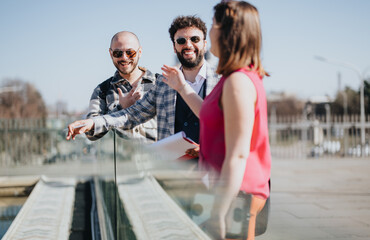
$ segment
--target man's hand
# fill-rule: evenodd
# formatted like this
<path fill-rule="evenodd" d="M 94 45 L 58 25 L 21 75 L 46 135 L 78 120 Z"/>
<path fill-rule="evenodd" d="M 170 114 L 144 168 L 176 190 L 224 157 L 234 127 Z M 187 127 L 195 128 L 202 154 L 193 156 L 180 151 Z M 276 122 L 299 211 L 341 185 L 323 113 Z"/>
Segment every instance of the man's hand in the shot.
<path fill-rule="evenodd" d="M 119 96 L 119 103 L 123 109 L 125 109 L 129 107 L 142 97 L 142 93 L 140 84 L 137 84 L 133 86 L 133 88 L 129 91 L 131 92 L 126 93 L 126 94 L 122 92 L 123 91 L 119 88 L 117 88 Z"/>
<path fill-rule="evenodd" d="M 76 136 L 76 135 L 87 132 L 94 128 L 94 123 L 92 119 L 87 119 L 85 120 L 79 120 L 72 123 L 68 125 L 68 131 L 66 139 L 69 140 L 72 138 L 74 140 Z"/>
<path fill-rule="evenodd" d="M 164 66 L 160 69 L 164 72 L 162 74 L 165 78 L 163 81 L 168 85 L 175 90 L 180 93 L 182 91 L 186 84 L 185 78 L 183 74 L 179 69 L 175 67 L 171 67 L 166 65 L 162 65 Z"/>

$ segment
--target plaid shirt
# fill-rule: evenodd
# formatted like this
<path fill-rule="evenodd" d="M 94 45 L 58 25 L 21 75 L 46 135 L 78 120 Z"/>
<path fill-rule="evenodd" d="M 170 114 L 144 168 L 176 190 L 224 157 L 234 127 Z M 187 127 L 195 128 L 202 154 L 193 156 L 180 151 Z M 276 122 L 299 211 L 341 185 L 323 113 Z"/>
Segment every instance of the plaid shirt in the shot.
<path fill-rule="evenodd" d="M 113 76 L 100 84 L 94 89 L 90 101 L 88 113 L 86 118 L 92 118 L 97 116 L 101 116 L 105 114 L 110 114 L 122 110 L 122 108 L 119 102 L 119 97 L 117 88 L 121 89 L 123 93 L 128 93 L 132 88 L 131 84 L 125 79 L 121 77 L 117 70 Z M 157 123 L 155 119 L 150 120 L 130 129 L 117 128 L 117 133 L 124 138 L 132 138 L 139 139 L 144 141 L 148 140 L 152 141 L 156 141 L 157 135 Z M 149 91 L 155 85 L 156 77 L 155 75 L 145 68 L 139 67 L 140 70 L 144 71 L 141 82 L 141 87 L 145 93 Z M 105 135 L 109 131 L 107 130 L 94 135 L 90 133 L 86 133 L 86 136 L 93 141 L 99 139 Z"/>
<path fill-rule="evenodd" d="M 95 135 L 113 128 L 119 128 L 130 129 L 155 117 L 157 117 L 157 126 L 158 140 L 173 135 L 175 130 L 175 120 L 176 98 L 176 91 L 163 82 L 163 76 L 158 77 L 154 87 L 140 100 L 130 107 L 117 112 L 102 116 L 93 118 L 95 126 L 94 133 Z M 215 74 L 215 69 L 211 68 L 210 64 L 206 62 L 206 96 L 210 93 L 219 80 L 219 75 Z"/>

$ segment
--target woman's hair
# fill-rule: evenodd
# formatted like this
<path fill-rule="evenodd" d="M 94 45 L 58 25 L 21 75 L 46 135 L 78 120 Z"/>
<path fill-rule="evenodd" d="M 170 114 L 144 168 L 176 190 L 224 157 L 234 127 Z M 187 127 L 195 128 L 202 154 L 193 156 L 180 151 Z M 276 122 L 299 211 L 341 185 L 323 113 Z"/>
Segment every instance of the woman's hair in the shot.
<path fill-rule="evenodd" d="M 261 63 L 260 55 L 262 43 L 262 38 L 258 10 L 252 5 L 243 1 L 230 1 L 217 4 L 214 8 L 214 18 L 216 23 L 219 27 L 220 33 L 218 41 L 218 48 L 220 53 L 217 73 L 226 76 L 230 74 L 234 71 L 241 68 L 246 67 L 250 70 L 256 70 L 261 77 L 268 76 Z"/>

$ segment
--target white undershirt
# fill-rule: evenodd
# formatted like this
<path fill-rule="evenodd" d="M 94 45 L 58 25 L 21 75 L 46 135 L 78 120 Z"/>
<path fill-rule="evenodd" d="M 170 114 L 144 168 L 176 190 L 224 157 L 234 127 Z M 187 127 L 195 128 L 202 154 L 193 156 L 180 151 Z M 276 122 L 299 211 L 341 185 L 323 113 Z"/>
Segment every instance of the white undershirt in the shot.
<path fill-rule="evenodd" d="M 198 94 L 203 84 L 206 79 L 206 64 L 203 64 L 203 65 L 199 71 L 196 77 L 194 82 L 191 82 L 187 80 L 186 81 L 191 88 Z M 182 71 L 182 68 L 181 69 Z"/>

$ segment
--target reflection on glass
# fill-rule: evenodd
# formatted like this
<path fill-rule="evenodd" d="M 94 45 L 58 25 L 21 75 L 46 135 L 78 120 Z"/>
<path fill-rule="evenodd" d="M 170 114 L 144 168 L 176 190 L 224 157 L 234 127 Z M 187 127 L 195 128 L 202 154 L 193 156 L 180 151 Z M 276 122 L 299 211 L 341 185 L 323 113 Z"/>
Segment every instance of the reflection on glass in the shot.
<path fill-rule="evenodd" d="M 17 185 L 21 179 L 27 179 L 27 183 L 23 187 L 23 193 L 16 196 L 12 193 L 12 200 L 5 204 L 6 198 L 4 192 L 9 190 L 4 184 L 0 185 L 0 235 L 6 239 L 11 239 L 17 234 L 26 231 L 24 222 L 27 217 L 27 212 L 32 206 L 29 202 L 29 195 L 36 185 L 42 189 L 41 183 L 56 192 L 61 191 L 60 184 L 64 181 L 74 182 L 73 209 L 68 216 L 56 216 L 50 211 L 51 216 L 62 218 L 66 217 L 70 220 L 67 234 L 71 237 L 79 237 L 87 239 L 103 237 L 110 239 L 162 239 L 166 238 L 191 239 L 210 239 L 202 228 L 202 224 L 209 216 L 209 211 L 212 205 L 212 195 L 207 191 L 207 186 L 213 183 L 212 177 L 205 178 L 205 173 L 197 170 L 197 160 L 173 159 L 170 154 L 163 154 L 148 148 L 147 144 L 137 140 L 128 138 L 122 138 L 113 130 L 97 141 L 91 142 L 83 135 L 78 135 L 75 141 L 65 141 L 65 131 L 54 129 L 32 128 L 24 130 L 8 127 L 0 136 L 7 139 L 7 150 L 0 155 L 2 167 L 0 171 L 2 179 L 8 178 L 8 185 L 13 187 Z M 27 145 L 24 139 L 32 139 L 32 144 Z M 34 224 L 35 229 L 42 228 L 43 224 Z M 241 215 L 236 211 L 234 218 L 239 219 Z M 16 155 L 17 150 L 22 153 Z"/>

